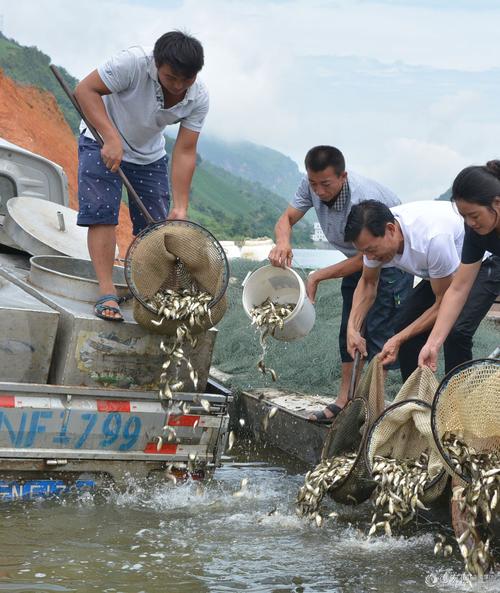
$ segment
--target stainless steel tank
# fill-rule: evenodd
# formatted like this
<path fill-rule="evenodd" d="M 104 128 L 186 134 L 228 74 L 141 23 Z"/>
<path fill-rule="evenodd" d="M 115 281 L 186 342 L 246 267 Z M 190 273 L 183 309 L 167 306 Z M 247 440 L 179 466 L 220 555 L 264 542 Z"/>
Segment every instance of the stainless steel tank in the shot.
<path fill-rule="evenodd" d="M 49 371 L 57 330 L 59 313 L 54 310 L 15 284 L 7 278 L 0 275 L 0 381 L 6 381 L 28 383 L 47 383 Z"/>
<path fill-rule="evenodd" d="M 152 390 L 157 389 L 162 366 L 165 356 L 160 349 L 161 336 L 149 334 L 133 320 L 132 301 L 125 302 L 121 308 L 125 321 L 120 323 L 98 319 L 94 314 L 94 304 L 99 295 L 97 282 L 91 262 L 62 256 L 36 256 L 31 258 L 31 269 L 28 276 L 20 271 L 18 275 L 23 286 L 60 313 L 60 320 L 49 379 L 52 383 L 66 385 L 99 386 Z M 198 346 L 194 350 L 186 345 L 183 349 L 199 374 L 198 392 L 205 389 L 210 367 L 216 331 L 212 330 L 199 336 Z M 123 276 L 123 269 L 115 266 L 114 279 L 118 295 L 129 294 Z M 178 379 L 185 382 L 184 391 L 195 391 L 184 366 L 179 369 Z"/>

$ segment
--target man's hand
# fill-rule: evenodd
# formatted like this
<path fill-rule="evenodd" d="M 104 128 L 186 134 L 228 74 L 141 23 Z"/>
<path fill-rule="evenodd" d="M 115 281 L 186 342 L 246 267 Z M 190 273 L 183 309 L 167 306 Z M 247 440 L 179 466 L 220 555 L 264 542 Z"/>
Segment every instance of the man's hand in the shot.
<path fill-rule="evenodd" d="M 292 250 L 290 244 L 283 245 L 276 245 L 270 252 L 268 258 L 270 262 L 273 266 L 280 267 L 290 267 L 292 262 L 293 256 Z"/>
<path fill-rule="evenodd" d="M 357 350 L 363 358 L 367 356 L 366 340 L 362 337 L 359 331 L 349 330 L 347 332 L 347 348 L 348 352 L 352 358 L 354 358 Z"/>
<path fill-rule="evenodd" d="M 386 341 L 382 350 L 378 356 L 381 364 L 386 365 L 390 364 L 396 361 L 398 356 L 399 350 L 402 342 L 397 334 Z"/>
<path fill-rule="evenodd" d="M 320 279 L 318 279 L 316 272 L 313 272 L 308 275 L 306 285 L 306 293 L 308 297 L 312 304 L 315 304 L 315 298 Z"/>
<path fill-rule="evenodd" d="M 422 349 L 419 354 L 418 363 L 419 367 L 427 366 L 435 373 L 437 369 L 437 364 L 439 348 L 427 342 Z"/>
<path fill-rule="evenodd" d="M 122 160 L 123 156 L 123 149 L 121 141 L 118 137 L 109 140 L 105 140 L 103 146 L 101 150 L 101 157 L 105 165 L 111 172 L 115 173 L 118 169 Z"/>
<path fill-rule="evenodd" d="M 170 210 L 167 220 L 188 220 L 187 210 L 182 208 L 177 208 L 175 207 Z"/>

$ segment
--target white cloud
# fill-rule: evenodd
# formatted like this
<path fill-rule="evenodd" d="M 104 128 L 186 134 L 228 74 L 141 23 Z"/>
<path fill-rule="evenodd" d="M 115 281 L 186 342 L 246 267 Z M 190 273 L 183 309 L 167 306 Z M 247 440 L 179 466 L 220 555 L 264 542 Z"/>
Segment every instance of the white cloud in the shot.
<path fill-rule="evenodd" d="M 321 0 L 161 0 L 87 0 L 83 2 L 19 0 L 0 0 L 5 34 L 26 45 L 35 45 L 79 79 L 116 51 L 133 44 L 152 45 L 159 35 L 173 28 L 185 29 L 203 41 L 207 60 L 202 75 L 211 92 L 211 108 L 206 127 L 209 132 L 229 138 L 244 138 L 281 150 L 301 164 L 306 150 L 314 144 L 331 143 L 343 149 L 351 166 L 388 184 L 404 196 L 420 198 L 444 191 L 461 166 L 493 157 L 497 151 L 500 124 L 498 116 L 499 74 L 500 63 L 499 8 L 489 0 L 467 3 L 463 1 Z"/>
<path fill-rule="evenodd" d="M 391 187 L 404 202 L 416 200 L 431 200 L 436 198 L 450 187 L 454 178 L 462 168 L 469 164 L 464 156 L 447 146 L 416 140 L 412 138 L 395 138 L 382 147 L 374 162 L 365 164 L 366 173 L 377 179 L 384 180 L 390 180 Z"/>
<path fill-rule="evenodd" d="M 461 90 L 451 95 L 446 95 L 439 98 L 432 104 L 429 106 L 429 114 L 439 120 L 447 120 L 449 121 L 462 116 L 464 112 L 472 110 L 476 107 L 481 98 L 480 94 L 476 91 L 470 90 Z"/>

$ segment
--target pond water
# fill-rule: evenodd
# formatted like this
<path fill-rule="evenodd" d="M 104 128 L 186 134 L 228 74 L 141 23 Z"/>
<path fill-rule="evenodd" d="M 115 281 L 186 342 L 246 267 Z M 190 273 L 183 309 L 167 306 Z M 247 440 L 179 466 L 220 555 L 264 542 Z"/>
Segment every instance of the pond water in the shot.
<path fill-rule="evenodd" d="M 64 592 L 143 593 L 254 592 L 284 593 L 333 592 L 367 592 L 500 591 L 500 578 L 495 576 L 480 583 L 469 583 L 461 574 L 462 563 L 457 553 L 447 561 L 433 556 L 434 535 L 440 528 L 426 524 L 419 524 L 409 536 L 368 538 L 366 534 L 372 511 L 368 503 L 352 509 L 327 501 L 327 507 L 338 512 L 338 518 L 328 520 L 321 529 L 295 514 L 294 500 L 306 468 L 293 464 L 275 452 L 240 444 L 239 452 L 216 471 L 213 480 L 205 485 L 186 483 L 176 487 L 131 483 L 129 491 L 81 495 L 73 498 L 3 503 L 0 530 L 0 591 L 23 593 Z M 234 496 L 245 477 L 249 483 L 240 496 Z"/>
<path fill-rule="evenodd" d="M 318 269 L 332 265 L 346 259 L 344 255 L 339 251 L 332 249 L 293 249 L 294 258 L 293 259 L 293 265 L 307 269 Z"/>

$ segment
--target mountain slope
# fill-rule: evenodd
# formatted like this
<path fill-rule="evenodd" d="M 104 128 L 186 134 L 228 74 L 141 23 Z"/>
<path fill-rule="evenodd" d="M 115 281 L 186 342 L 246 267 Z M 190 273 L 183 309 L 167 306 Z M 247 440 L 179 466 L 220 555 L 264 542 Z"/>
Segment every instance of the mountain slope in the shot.
<path fill-rule="evenodd" d="M 436 200 L 445 201 L 450 201 L 452 195 L 452 191 L 451 188 L 448 188 L 445 192 L 436 198 Z"/>
<path fill-rule="evenodd" d="M 293 196 L 302 177 L 297 165 L 293 160 L 281 153 L 270 148 L 245 141 L 228 142 L 209 135 L 201 135 L 199 142 L 198 151 L 204 159 L 208 160 L 225 170 L 235 175 L 251 181 L 256 181 L 276 194 L 282 196 L 288 201 Z"/>
<path fill-rule="evenodd" d="M 37 48 L 22 46 L 13 40 L 6 38 L 0 31 L 0 66 L 6 75 L 20 83 L 33 85 L 51 92 L 55 97 L 63 112 L 66 119 L 74 133 L 77 133 L 80 119 L 74 108 L 50 70 L 49 65 L 52 59 Z M 72 76 L 62 67 L 58 67 L 62 76 L 72 90 L 79 81 Z"/>
<path fill-rule="evenodd" d="M 190 215 L 193 220 L 205 226 L 219 238 L 238 240 L 250 237 L 266 236 L 274 237 L 274 224 L 288 205 L 285 199 L 260 185 L 238 177 L 200 158 L 193 181 L 190 205 Z M 294 245 L 301 246 L 310 243 L 311 225 L 301 220 L 294 229 Z M 172 152 L 173 140 L 167 136 L 167 152 Z"/>

